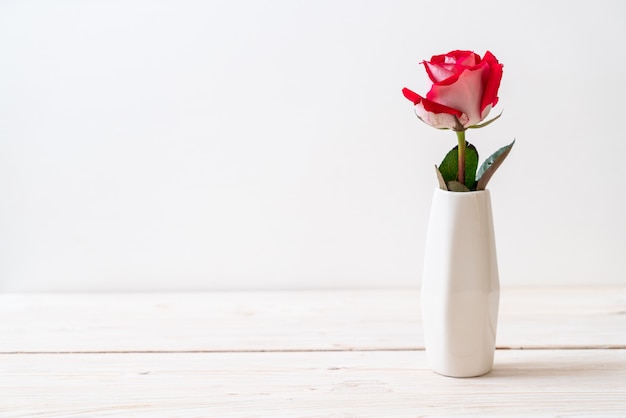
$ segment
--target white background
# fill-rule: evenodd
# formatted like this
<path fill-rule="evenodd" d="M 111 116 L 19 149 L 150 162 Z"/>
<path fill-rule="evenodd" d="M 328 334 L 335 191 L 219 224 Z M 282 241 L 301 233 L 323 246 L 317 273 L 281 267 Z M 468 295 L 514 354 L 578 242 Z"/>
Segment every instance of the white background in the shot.
<path fill-rule="evenodd" d="M 345 0 L 103 1 L 15 1 L 0 1 L 0 291 L 61 290 L 152 290 L 392 287 L 419 285 L 429 207 L 436 183 L 433 167 L 456 142 L 453 132 L 435 130 L 420 123 L 400 91 L 406 86 L 424 94 L 430 87 L 419 61 L 454 49 L 491 50 L 505 66 L 499 102 L 492 115 L 505 111 L 501 119 L 485 129 L 467 132 L 483 157 L 516 138 L 514 150 L 491 183 L 502 286 L 626 283 L 626 141 L 624 130 L 626 3 L 619 1 L 351 1 Z"/>

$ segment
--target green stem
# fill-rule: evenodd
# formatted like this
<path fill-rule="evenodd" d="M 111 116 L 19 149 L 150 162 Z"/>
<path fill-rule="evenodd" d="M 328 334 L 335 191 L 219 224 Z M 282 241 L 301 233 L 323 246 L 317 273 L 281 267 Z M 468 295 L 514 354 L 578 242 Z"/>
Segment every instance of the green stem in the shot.
<path fill-rule="evenodd" d="M 465 130 L 456 131 L 458 142 L 458 166 L 457 179 L 460 183 L 465 184 L 465 159 L 466 149 Z"/>

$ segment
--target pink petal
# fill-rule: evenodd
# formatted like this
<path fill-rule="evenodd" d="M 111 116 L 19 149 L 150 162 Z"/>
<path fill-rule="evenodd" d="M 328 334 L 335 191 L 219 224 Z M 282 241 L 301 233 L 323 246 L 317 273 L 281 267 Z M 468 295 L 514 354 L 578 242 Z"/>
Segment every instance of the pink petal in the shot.
<path fill-rule="evenodd" d="M 426 71 L 431 81 L 435 82 L 440 82 L 454 75 L 455 73 L 455 66 L 452 64 L 434 64 L 430 62 L 423 62 Z"/>
<path fill-rule="evenodd" d="M 490 104 L 483 109 L 482 108 L 481 115 L 481 120 L 482 120 L 486 119 L 490 112 L 492 108 L 492 105 Z"/>
<path fill-rule="evenodd" d="M 439 113 L 444 113 L 453 115 L 460 118 L 463 114 L 463 112 L 453 108 L 443 105 L 440 103 L 432 101 L 427 98 L 422 98 L 421 102 L 426 110 L 430 112 Z"/>
<path fill-rule="evenodd" d="M 468 67 L 473 67 L 480 62 L 480 56 L 470 51 L 458 51 L 452 51 L 444 55 L 433 56 L 430 61 L 424 61 L 423 63 L 431 81 L 436 83 L 441 82 L 461 72 Z"/>
<path fill-rule="evenodd" d="M 423 121 L 432 126 L 436 128 L 443 129 L 445 128 L 453 130 L 457 128 L 459 123 L 463 124 L 462 120 L 458 118 L 451 114 L 445 113 L 436 113 L 427 111 L 424 107 L 422 102 L 414 107 L 417 114 Z"/>
<path fill-rule="evenodd" d="M 468 119 L 466 115 L 456 109 L 445 106 L 422 97 L 408 88 L 403 88 L 402 92 L 406 98 L 414 103 L 416 112 L 423 121 L 437 128 L 444 128 L 453 129 L 457 128 L 460 122 L 463 126 L 467 121 Z"/>
<path fill-rule="evenodd" d="M 483 95 L 483 80 L 485 72 L 489 73 L 489 67 L 487 63 L 482 63 L 471 68 L 467 68 L 459 74 L 444 81 L 433 85 L 426 97 L 429 100 L 457 110 L 467 115 L 468 119 L 463 125 L 465 127 L 471 126 L 481 121 L 481 106 Z"/>
<path fill-rule="evenodd" d="M 480 56 L 472 52 L 468 51 L 457 51 L 456 62 L 457 65 L 466 66 L 474 66 L 478 64 L 481 60 Z"/>
<path fill-rule="evenodd" d="M 416 113 L 427 123 L 437 128 L 441 128 L 456 129 L 460 123 L 462 126 L 468 120 L 467 116 L 457 110 L 423 98 L 415 107 Z"/>
<path fill-rule="evenodd" d="M 463 66 L 472 66 L 476 65 L 481 61 L 480 56 L 471 51 L 461 50 L 455 50 L 442 55 L 436 55 L 431 58 L 431 62 L 434 64 L 453 64 Z"/>

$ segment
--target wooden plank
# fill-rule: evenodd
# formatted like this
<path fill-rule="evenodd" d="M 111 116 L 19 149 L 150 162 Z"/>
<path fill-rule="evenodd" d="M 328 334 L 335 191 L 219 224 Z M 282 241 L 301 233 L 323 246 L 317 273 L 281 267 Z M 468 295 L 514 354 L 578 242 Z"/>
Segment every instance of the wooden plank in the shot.
<path fill-rule="evenodd" d="M 419 305 L 419 293 L 415 290 L 341 290 L 335 291 L 306 291 L 125 294 L 0 294 L 0 352 L 166 351 L 330 350 L 418 349 L 423 347 Z M 602 288 L 506 289 L 502 292 L 497 344 L 500 348 L 626 347 L 626 287 L 606 287 Z"/>
<path fill-rule="evenodd" d="M 221 353 L 175 354 L 0 354 L 0 417 L 98 417 L 109 416 L 132 417 L 172 416 L 181 417 L 317 417 L 321 416 L 396 417 L 456 416 L 613 417 L 626 415 L 626 350 L 505 350 L 496 352 L 495 369 L 486 376 L 470 379 L 454 379 L 436 375 L 425 368 L 424 351 Z"/>
<path fill-rule="evenodd" d="M 502 291 L 500 323 L 498 327 L 498 347 L 506 348 L 626 348 L 626 287 L 575 287 L 573 288 L 521 288 Z"/>

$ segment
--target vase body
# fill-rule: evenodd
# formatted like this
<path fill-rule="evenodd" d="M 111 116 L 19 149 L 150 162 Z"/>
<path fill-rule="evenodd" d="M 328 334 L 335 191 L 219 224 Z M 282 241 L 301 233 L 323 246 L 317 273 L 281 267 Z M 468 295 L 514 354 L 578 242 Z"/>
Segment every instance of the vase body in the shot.
<path fill-rule="evenodd" d="M 438 189 L 434 193 L 428 227 L 422 282 L 422 316 L 426 354 L 429 367 L 438 374 L 455 377 L 469 377 L 483 375 L 492 369 L 494 355 L 500 290 L 490 194 L 488 190 L 472 192 L 451 192 Z"/>

